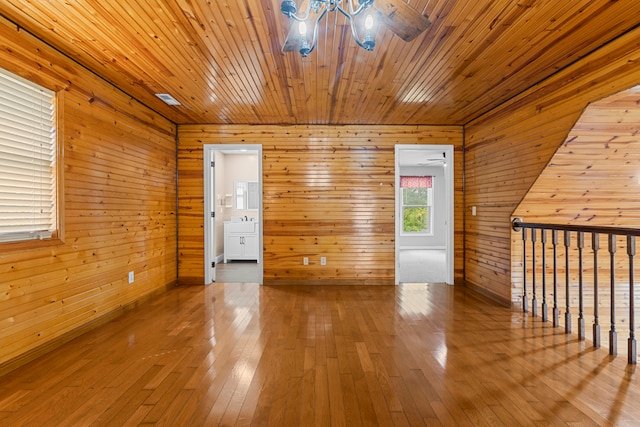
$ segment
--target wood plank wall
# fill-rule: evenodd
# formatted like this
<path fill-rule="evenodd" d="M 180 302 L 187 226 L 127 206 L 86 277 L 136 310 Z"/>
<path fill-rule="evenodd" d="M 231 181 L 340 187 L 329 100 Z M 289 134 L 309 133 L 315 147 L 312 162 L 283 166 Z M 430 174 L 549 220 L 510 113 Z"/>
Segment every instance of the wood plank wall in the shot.
<path fill-rule="evenodd" d="M 63 93 L 63 101 L 60 106 L 63 119 L 59 126 L 64 147 L 63 198 L 63 243 L 45 247 L 1 246 L 0 251 L 0 373 L 9 370 L 79 332 L 119 312 L 136 301 L 175 283 L 177 274 L 176 235 L 176 130 L 174 125 L 7 21 L 0 20 L 0 66 Z M 128 285 L 128 271 L 134 271 L 135 282 Z"/>
<path fill-rule="evenodd" d="M 636 228 L 640 225 L 640 200 L 634 196 L 640 192 L 640 95 L 638 86 L 590 104 L 585 110 L 547 166 L 537 179 L 514 213 L 530 222 L 595 226 L 614 226 Z M 623 323 L 628 319 L 629 295 L 629 264 L 625 237 L 617 237 L 614 273 L 618 307 L 621 311 L 617 317 Z M 599 296 L 602 308 L 608 307 L 610 298 L 610 260 L 607 235 L 600 235 L 598 267 Z M 587 234 L 584 240 L 584 253 L 583 262 L 584 304 L 588 307 L 594 306 L 594 274 L 591 235 Z M 572 311 L 577 312 L 578 301 L 579 265 L 577 245 L 577 233 L 571 233 L 570 262 L 570 293 Z M 531 234 L 528 232 L 527 255 L 527 267 L 528 299 L 532 300 L 533 268 Z M 558 258 L 560 262 L 558 273 L 563 285 L 558 293 L 562 302 L 565 297 L 565 247 L 559 247 Z M 514 272 L 512 299 L 517 300 L 522 294 L 522 266 L 517 266 Z M 540 256 L 542 248 L 539 230 L 536 246 L 536 273 L 539 299 L 542 270 Z M 522 259 L 522 239 L 520 235 L 513 235 L 514 258 Z M 551 254 L 550 232 L 547 233 L 547 254 Z M 547 268 L 546 277 L 552 279 L 552 271 Z M 560 245 L 563 241 L 563 234 L 559 233 Z M 636 253 L 640 242 L 636 241 Z"/>
<path fill-rule="evenodd" d="M 526 217 L 529 222 L 544 220 L 551 223 L 602 226 L 638 227 L 640 223 L 640 200 L 634 196 L 640 192 L 640 87 L 635 87 L 593 103 L 587 107 L 545 169 L 537 179 L 514 213 L 518 216 Z"/>
<path fill-rule="evenodd" d="M 509 226 L 511 217 L 517 207 L 558 148 L 563 143 L 587 104 L 640 83 L 640 47 L 637 42 L 640 37 L 640 29 L 636 29 L 593 53 L 489 113 L 473 121 L 465 127 L 466 175 L 466 212 L 470 212 L 472 206 L 477 206 L 477 216 L 467 216 L 465 235 L 466 252 L 465 271 L 467 283 L 506 301 L 512 301 L 512 232 Z"/>
<path fill-rule="evenodd" d="M 394 144 L 451 144 L 455 146 L 455 280 L 462 280 L 463 241 L 462 194 L 462 128 L 458 126 L 296 126 L 188 125 L 179 127 L 179 267 L 180 282 L 204 283 L 203 182 L 203 144 L 263 144 L 264 283 L 311 283 L 324 282 L 352 284 L 375 283 L 394 284 L 394 237 L 394 182 L 395 177 Z M 320 266 L 320 256 L 327 256 L 327 266 Z M 302 265 L 303 256 L 309 257 L 309 266 Z"/>

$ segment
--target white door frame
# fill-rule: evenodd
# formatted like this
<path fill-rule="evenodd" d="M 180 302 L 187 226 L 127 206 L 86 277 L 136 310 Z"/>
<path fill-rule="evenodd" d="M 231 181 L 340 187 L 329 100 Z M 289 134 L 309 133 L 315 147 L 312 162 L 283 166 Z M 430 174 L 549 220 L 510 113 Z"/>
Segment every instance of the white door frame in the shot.
<path fill-rule="evenodd" d="M 399 263 L 400 219 L 401 215 L 400 206 L 400 201 L 401 193 L 399 188 L 400 180 L 399 152 L 403 150 L 417 150 L 432 151 L 436 150 L 441 151 L 445 154 L 446 163 L 444 172 L 446 189 L 445 188 L 446 198 L 445 206 L 446 212 L 446 223 L 447 227 L 446 234 L 446 284 L 454 284 L 454 178 L 454 145 L 439 145 L 395 144 L 395 190 L 396 188 L 395 206 L 395 284 L 399 285 Z"/>
<path fill-rule="evenodd" d="M 262 196 L 263 192 L 262 181 L 262 144 L 207 144 L 203 145 L 204 173 L 204 267 L 205 285 L 216 281 L 216 272 L 215 267 L 218 256 L 215 245 L 216 237 L 215 217 L 210 214 L 215 211 L 215 201 L 219 199 L 215 193 L 216 189 L 215 182 L 215 169 L 212 162 L 215 162 L 215 155 L 217 151 L 246 151 L 249 153 L 256 153 L 258 157 L 258 184 L 260 197 L 258 206 L 259 218 L 259 257 L 258 262 L 262 267 L 263 263 L 263 203 Z M 263 283 L 263 267 L 260 271 L 259 284 Z"/>

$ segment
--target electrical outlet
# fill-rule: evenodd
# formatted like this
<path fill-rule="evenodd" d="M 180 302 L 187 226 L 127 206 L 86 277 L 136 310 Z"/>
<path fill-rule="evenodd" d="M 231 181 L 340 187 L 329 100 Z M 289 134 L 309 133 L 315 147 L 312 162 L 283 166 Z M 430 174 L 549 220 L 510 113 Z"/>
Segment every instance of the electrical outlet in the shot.
<path fill-rule="evenodd" d="M 309 260 L 308 257 L 303 257 L 303 265 L 305 265 L 305 266 L 309 264 Z"/>
<path fill-rule="evenodd" d="M 131 270 L 128 274 L 128 283 L 130 284 L 134 282 L 134 272 L 132 271 Z"/>
<path fill-rule="evenodd" d="M 321 266 L 326 266 L 326 258 L 327 257 L 323 256 L 320 258 L 320 262 Z"/>

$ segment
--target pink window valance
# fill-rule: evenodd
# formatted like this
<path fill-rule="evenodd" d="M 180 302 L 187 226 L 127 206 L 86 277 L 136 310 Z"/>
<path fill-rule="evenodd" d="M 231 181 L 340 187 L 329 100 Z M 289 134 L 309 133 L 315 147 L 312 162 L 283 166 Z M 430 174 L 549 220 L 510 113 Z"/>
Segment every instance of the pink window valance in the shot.
<path fill-rule="evenodd" d="M 432 188 L 432 176 L 400 176 L 400 188 Z"/>

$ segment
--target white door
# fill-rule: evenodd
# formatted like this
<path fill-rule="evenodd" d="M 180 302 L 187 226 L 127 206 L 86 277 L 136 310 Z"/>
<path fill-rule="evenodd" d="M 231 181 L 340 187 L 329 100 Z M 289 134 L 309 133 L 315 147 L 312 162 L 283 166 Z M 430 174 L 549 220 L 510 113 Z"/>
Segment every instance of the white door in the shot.
<path fill-rule="evenodd" d="M 204 157 L 205 205 L 205 261 L 205 284 L 209 284 L 216 281 L 216 257 L 215 250 L 216 228 L 216 202 L 215 190 L 216 186 L 215 177 L 215 150 L 204 150 Z"/>
<path fill-rule="evenodd" d="M 452 145 L 395 145 L 396 204 L 396 218 L 395 283 L 420 282 L 444 282 L 453 285 L 454 259 L 453 237 L 454 233 L 454 211 L 453 196 L 454 183 L 453 162 L 454 150 Z M 409 220 L 411 220 L 411 203 L 407 198 L 403 199 L 403 186 L 412 186 L 411 181 L 428 187 L 427 193 L 429 197 L 428 215 L 429 229 L 416 231 L 405 224 L 404 212 L 407 211 Z M 412 192 L 405 190 L 408 196 Z"/>

